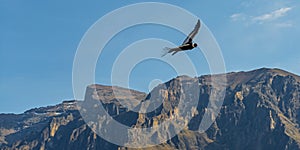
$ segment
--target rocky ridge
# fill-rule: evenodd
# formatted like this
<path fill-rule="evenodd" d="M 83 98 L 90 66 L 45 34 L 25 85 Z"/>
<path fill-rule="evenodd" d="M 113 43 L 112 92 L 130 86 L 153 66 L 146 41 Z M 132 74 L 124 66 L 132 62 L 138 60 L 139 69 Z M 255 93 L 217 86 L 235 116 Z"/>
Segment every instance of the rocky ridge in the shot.
<path fill-rule="evenodd" d="M 146 149 L 300 149 L 300 133 L 299 129 L 300 121 L 300 77 L 285 71 L 278 69 L 273 69 L 264 68 L 247 72 L 234 72 L 226 74 L 227 81 L 224 101 L 219 114 L 209 116 L 216 121 L 203 133 L 199 132 L 198 129 L 209 102 L 209 97 L 213 89 L 211 82 L 212 77 L 217 78 L 225 75 L 207 75 L 196 78 L 192 78 L 185 76 L 181 76 L 173 79 L 155 88 L 148 94 L 132 90 L 116 87 L 97 85 L 91 85 L 87 87 L 85 101 L 90 101 L 95 105 L 81 105 L 85 102 L 72 100 L 53 106 L 32 109 L 27 111 L 22 114 L 0 114 L 0 149 L 121 149 L 129 149 L 108 142 L 93 132 L 96 129 L 91 128 L 86 124 L 78 110 L 89 108 L 85 111 L 91 111 L 98 108 L 102 105 L 106 112 L 117 121 L 130 127 L 136 128 L 155 127 L 175 118 L 179 120 L 178 124 L 173 124 L 174 127 L 166 126 L 165 134 L 170 134 L 169 130 L 181 126 L 185 126 L 176 136 L 164 143 L 156 146 L 149 147 Z M 146 113 L 132 111 L 121 104 L 123 104 L 139 110 L 143 107 L 138 104 L 148 102 L 152 102 L 147 104 L 145 109 L 156 108 L 151 111 Z M 180 100 L 189 103 L 197 102 L 196 107 L 180 107 Z M 153 132 L 151 137 L 158 140 L 164 136 L 158 133 Z M 183 85 L 192 89 L 198 89 L 196 93 L 182 89 Z M 179 113 L 183 110 L 186 110 L 190 113 L 183 116 Z M 132 139 L 136 141 L 142 138 L 137 135 L 133 135 Z M 97 124 L 104 124 L 108 120 L 103 120 Z M 115 94 L 113 90 L 116 90 L 120 94 Z M 102 117 L 95 114 L 95 117 Z M 151 105 L 161 104 L 157 106 Z"/>

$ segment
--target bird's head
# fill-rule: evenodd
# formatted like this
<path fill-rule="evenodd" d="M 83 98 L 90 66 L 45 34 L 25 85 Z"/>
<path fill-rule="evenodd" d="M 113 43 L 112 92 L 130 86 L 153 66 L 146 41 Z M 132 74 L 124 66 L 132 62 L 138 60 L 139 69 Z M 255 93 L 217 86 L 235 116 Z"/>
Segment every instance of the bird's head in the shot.
<path fill-rule="evenodd" d="M 192 45 L 194 48 L 197 47 L 197 43 L 193 43 Z"/>

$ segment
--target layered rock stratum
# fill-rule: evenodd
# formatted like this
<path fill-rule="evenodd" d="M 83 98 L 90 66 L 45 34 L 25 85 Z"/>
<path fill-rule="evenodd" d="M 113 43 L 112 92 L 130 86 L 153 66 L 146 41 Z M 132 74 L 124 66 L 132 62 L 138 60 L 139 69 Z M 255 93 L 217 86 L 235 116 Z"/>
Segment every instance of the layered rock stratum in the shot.
<path fill-rule="evenodd" d="M 218 114 L 209 116 L 216 121 L 204 132 L 199 132 L 199 126 L 205 112 L 209 111 L 207 107 L 213 88 L 219 88 L 211 86 L 212 78 L 217 79 L 225 75 L 207 75 L 195 78 L 180 76 L 156 87 L 148 94 L 124 88 L 99 85 L 91 85 L 87 87 L 85 99 L 81 101 L 75 100 L 65 101 L 57 105 L 31 109 L 21 114 L 0 114 L 0 149 L 7 150 L 14 149 L 32 149 L 36 150 L 55 149 L 129 149 L 126 145 L 128 137 L 124 137 L 126 146 L 121 146 L 108 142 L 95 133 L 95 129 L 87 124 L 84 118 L 85 112 L 96 110 L 101 106 L 115 120 L 131 128 L 145 128 L 158 126 L 169 120 L 176 119 L 180 121 L 176 124 L 165 125 L 165 133 L 168 134 L 179 125 L 183 129 L 171 139 L 158 145 L 153 145 L 145 149 L 202 149 L 206 150 L 223 149 L 300 149 L 300 76 L 278 69 L 263 68 L 246 72 L 234 72 L 226 74 L 227 82 L 224 100 Z M 137 135 L 132 135 L 129 139 L 134 141 L 148 143 L 147 138 L 142 138 Z M 191 103 L 196 102 L 197 106 L 189 107 L 179 107 L 180 101 Z M 100 125 L 109 124 L 105 119 L 98 119 L 95 128 Z M 153 132 L 151 136 L 158 140 L 164 136 L 157 132 Z M 183 85 L 197 90 L 191 93 L 182 89 Z M 148 112 L 141 112 L 140 109 L 156 108 Z M 183 109 L 188 117 L 182 117 L 180 114 Z M 100 114 L 94 113 L 93 118 L 101 118 Z M 87 101 L 94 105 L 84 105 Z M 145 104 L 149 104 L 141 107 L 140 102 Z M 114 135 L 118 133 L 105 133 Z M 138 110 L 134 112 L 131 108 Z"/>

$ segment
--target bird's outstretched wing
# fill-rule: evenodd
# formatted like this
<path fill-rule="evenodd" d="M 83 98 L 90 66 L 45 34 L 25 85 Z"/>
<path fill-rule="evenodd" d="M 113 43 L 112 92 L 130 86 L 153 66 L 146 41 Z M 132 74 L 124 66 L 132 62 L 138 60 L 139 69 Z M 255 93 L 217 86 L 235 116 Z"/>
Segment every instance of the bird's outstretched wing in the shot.
<path fill-rule="evenodd" d="M 200 25 L 200 20 L 198 19 L 197 23 L 194 28 L 194 29 L 188 36 L 184 41 L 182 44 L 182 45 L 185 44 L 191 43 L 193 39 L 198 32 L 201 24 Z"/>

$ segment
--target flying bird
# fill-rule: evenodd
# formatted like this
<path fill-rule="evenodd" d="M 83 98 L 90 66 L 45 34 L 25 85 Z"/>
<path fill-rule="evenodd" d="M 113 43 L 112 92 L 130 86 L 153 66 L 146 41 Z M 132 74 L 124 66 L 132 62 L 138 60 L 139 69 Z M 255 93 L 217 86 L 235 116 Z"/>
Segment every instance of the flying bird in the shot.
<path fill-rule="evenodd" d="M 173 53 L 171 54 L 173 55 L 180 51 L 192 50 L 193 48 L 197 47 L 197 43 L 193 43 L 193 38 L 195 37 L 199 30 L 201 24 L 199 18 L 197 22 L 197 23 L 194 28 L 193 30 L 184 41 L 180 46 L 173 48 L 166 47 L 163 52 L 164 52 L 162 56 L 162 57 L 169 53 Z"/>

